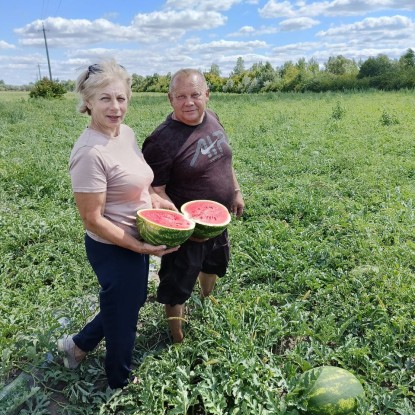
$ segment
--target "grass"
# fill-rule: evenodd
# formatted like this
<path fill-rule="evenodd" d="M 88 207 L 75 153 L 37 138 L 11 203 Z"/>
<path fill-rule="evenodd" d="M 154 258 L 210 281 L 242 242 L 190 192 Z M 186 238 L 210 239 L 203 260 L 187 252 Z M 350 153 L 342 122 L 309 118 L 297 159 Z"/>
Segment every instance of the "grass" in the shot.
<path fill-rule="evenodd" d="M 78 330 L 96 309 L 98 285 L 85 257 L 82 226 L 72 198 L 67 164 L 71 147 L 88 120 L 75 112 L 76 99 L 72 94 L 60 101 L 34 101 L 9 93 L 0 93 L 0 223 L 2 231 L 0 246 L 0 388 L 4 388 L 21 372 L 31 374 L 31 383 L 18 396 L 20 414 L 256 414 L 300 414 L 306 407 L 299 376 L 307 369 L 329 363 L 351 370 L 363 384 L 367 398 L 357 414 L 415 414 L 415 325 L 414 321 L 415 201 L 415 93 L 411 91 L 385 93 L 228 95 L 213 95 L 209 104 L 219 115 L 233 146 L 235 167 L 246 202 L 244 218 L 231 223 L 232 258 L 227 276 L 220 281 L 213 298 L 200 302 L 197 288 L 187 307 L 189 314 L 184 345 L 171 346 L 162 307 L 154 301 L 156 285 L 151 282 L 149 299 L 141 314 L 134 358 L 134 372 L 139 381 L 113 396 L 105 387 L 102 346 L 74 373 L 63 368 L 55 346 L 57 337 Z M 166 97 L 158 95 L 135 95 L 126 120 L 135 131 L 140 144 L 171 110 Z"/>

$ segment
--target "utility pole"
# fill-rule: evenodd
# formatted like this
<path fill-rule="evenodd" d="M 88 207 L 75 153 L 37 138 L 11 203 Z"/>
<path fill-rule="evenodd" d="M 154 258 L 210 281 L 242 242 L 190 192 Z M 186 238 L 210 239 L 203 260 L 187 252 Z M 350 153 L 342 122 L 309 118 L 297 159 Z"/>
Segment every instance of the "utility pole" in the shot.
<path fill-rule="evenodd" d="M 47 58 L 48 62 L 49 74 L 50 81 L 52 81 L 52 76 L 50 63 L 49 56 L 47 41 L 46 36 L 45 29 L 43 24 L 42 22 L 42 27 L 44 38 L 45 45 L 46 49 Z"/>
<path fill-rule="evenodd" d="M 40 63 L 39 65 L 38 63 L 38 68 L 39 80 L 41 80 Z"/>

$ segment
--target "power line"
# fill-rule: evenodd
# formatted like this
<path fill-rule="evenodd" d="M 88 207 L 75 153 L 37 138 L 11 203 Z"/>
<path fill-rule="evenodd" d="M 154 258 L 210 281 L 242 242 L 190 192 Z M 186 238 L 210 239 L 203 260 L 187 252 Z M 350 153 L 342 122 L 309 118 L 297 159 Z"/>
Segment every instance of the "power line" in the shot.
<path fill-rule="evenodd" d="M 60 8 L 62 0 L 60 0 L 56 11 L 55 14 L 58 15 L 58 12 Z"/>

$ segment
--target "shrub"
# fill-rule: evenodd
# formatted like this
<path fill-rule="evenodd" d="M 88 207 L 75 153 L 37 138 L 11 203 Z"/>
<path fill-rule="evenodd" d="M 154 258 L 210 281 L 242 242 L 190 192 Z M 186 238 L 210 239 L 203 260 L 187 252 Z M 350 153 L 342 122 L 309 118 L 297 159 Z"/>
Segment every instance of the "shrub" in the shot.
<path fill-rule="evenodd" d="M 400 124 L 398 117 L 396 115 L 385 110 L 383 110 L 380 120 L 381 124 L 385 126 Z"/>
<path fill-rule="evenodd" d="M 58 98 L 62 98 L 66 91 L 64 86 L 58 82 L 52 81 L 45 77 L 44 78 L 36 82 L 33 88 L 29 94 L 30 98 L 44 98 L 49 99 Z"/>
<path fill-rule="evenodd" d="M 338 100 L 335 107 L 333 107 L 331 117 L 334 119 L 339 120 L 343 118 L 346 112 L 346 109 L 341 105 L 339 101 Z"/>

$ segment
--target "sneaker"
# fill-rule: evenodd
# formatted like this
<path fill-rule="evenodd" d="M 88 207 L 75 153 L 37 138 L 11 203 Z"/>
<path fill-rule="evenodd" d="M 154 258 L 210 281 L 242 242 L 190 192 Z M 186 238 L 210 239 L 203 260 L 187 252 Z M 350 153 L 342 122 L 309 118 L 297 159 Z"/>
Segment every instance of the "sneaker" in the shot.
<path fill-rule="evenodd" d="M 86 356 L 86 352 L 84 352 L 76 346 L 73 340 L 73 335 L 66 335 L 59 339 L 57 344 L 59 352 L 64 352 L 66 356 L 63 358 L 64 366 L 70 369 L 76 369 L 80 363 L 84 358 Z"/>

